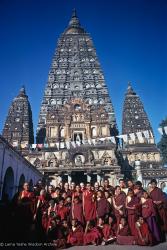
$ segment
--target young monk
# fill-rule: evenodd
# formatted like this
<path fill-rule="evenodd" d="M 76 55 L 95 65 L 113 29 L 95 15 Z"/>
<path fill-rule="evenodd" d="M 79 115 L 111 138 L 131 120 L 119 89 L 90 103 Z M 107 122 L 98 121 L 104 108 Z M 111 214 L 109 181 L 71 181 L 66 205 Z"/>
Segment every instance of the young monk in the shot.
<path fill-rule="evenodd" d="M 143 217 L 146 221 L 148 225 L 149 229 L 157 243 L 161 241 L 160 237 L 160 233 L 156 222 L 156 213 L 152 199 L 151 199 L 146 191 L 144 191 L 141 199 L 142 207 L 142 215 Z"/>
<path fill-rule="evenodd" d="M 105 199 L 104 194 L 103 192 L 99 190 L 97 193 L 97 205 L 96 210 L 97 208 L 97 214 L 98 218 L 100 217 L 104 217 L 108 214 L 109 214 L 110 209 L 110 205 L 106 198 Z"/>
<path fill-rule="evenodd" d="M 95 197 L 93 191 L 92 192 L 90 183 L 87 183 L 86 188 L 85 192 L 84 190 L 83 193 L 83 208 L 84 216 L 86 221 L 95 220 L 97 216 L 96 211 L 96 206 Z"/>
<path fill-rule="evenodd" d="M 82 203 L 78 196 L 76 196 L 73 198 L 72 211 L 72 219 L 77 219 L 83 226 L 84 224 L 83 208 Z"/>
<path fill-rule="evenodd" d="M 113 242 L 116 238 L 116 228 L 117 228 L 114 217 L 112 216 L 110 216 L 106 219 L 105 219 L 102 231 L 103 235 L 103 240 L 102 245 L 107 245 L 105 244 L 109 243 Z"/>
<path fill-rule="evenodd" d="M 131 234 L 132 235 L 134 236 L 135 234 L 136 228 L 135 224 L 138 218 L 138 213 L 139 203 L 140 201 L 138 197 L 134 195 L 134 191 L 129 189 L 128 194 L 126 198 L 126 207 L 128 215 L 128 224 L 130 228 Z"/>
<path fill-rule="evenodd" d="M 121 218 L 117 231 L 117 243 L 121 245 L 131 245 L 135 244 L 135 237 L 130 235 L 130 229 L 128 225 L 127 221 L 125 217 L 121 217 Z"/>
<path fill-rule="evenodd" d="M 136 223 L 136 236 L 135 236 L 137 244 L 143 246 L 147 246 L 152 245 L 153 241 L 152 242 L 152 237 L 147 224 L 144 220 L 143 217 L 139 217 L 138 221 Z"/>
<path fill-rule="evenodd" d="M 84 236 L 84 245 L 90 245 L 88 244 L 99 245 L 101 242 L 102 236 L 100 232 L 96 226 L 95 225 L 95 221 L 93 220 L 89 222 L 89 220 L 87 223 Z"/>
<path fill-rule="evenodd" d="M 83 228 L 79 223 L 77 219 L 73 219 L 72 222 L 72 227 L 70 232 L 68 236 L 67 243 L 71 245 L 69 246 L 76 246 L 83 245 L 83 237 L 84 235 Z"/>
<path fill-rule="evenodd" d="M 124 215 L 125 215 L 125 208 L 126 194 L 123 192 L 122 192 L 120 187 L 118 186 L 116 186 L 115 189 L 115 195 L 113 196 L 113 200 L 114 214 L 116 218 L 117 222 L 117 226 L 119 225 L 121 217 Z"/>
<path fill-rule="evenodd" d="M 157 182 L 154 178 L 152 181 L 151 179 L 151 186 L 150 197 L 153 201 L 154 205 L 155 206 L 158 218 L 158 221 L 160 225 L 162 232 L 166 232 L 167 234 L 167 208 L 165 196 L 161 189 L 157 187 Z"/>

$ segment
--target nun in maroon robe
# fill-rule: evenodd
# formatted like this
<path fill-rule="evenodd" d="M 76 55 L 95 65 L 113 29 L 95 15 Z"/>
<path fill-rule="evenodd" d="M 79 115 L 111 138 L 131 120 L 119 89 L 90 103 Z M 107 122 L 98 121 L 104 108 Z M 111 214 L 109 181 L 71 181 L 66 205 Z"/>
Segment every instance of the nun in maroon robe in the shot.
<path fill-rule="evenodd" d="M 74 196 L 72 207 L 72 219 L 77 219 L 83 226 L 84 224 L 83 208 L 82 203 L 78 196 L 76 196 L 75 198 Z"/>
<path fill-rule="evenodd" d="M 160 223 L 161 229 L 163 232 L 167 232 L 167 202 L 164 194 L 161 189 L 157 187 L 157 181 L 153 179 L 151 182 L 151 187 L 150 196 L 153 201 L 157 214 L 158 218 L 158 222 Z"/>
<path fill-rule="evenodd" d="M 148 225 L 149 229 L 152 234 L 152 235 L 156 242 L 160 242 L 161 241 L 160 237 L 160 233 L 156 222 L 156 213 L 152 199 L 151 199 L 146 191 L 144 191 L 143 196 L 141 199 L 142 207 L 142 216 L 146 221 Z"/>
<path fill-rule="evenodd" d="M 90 183 L 87 183 L 86 189 L 83 193 L 83 208 L 85 220 L 88 221 L 96 219 L 97 215 L 96 210 L 96 203 L 93 191 L 92 192 Z"/>
<path fill-rule="evenodd" d="M 125 208 L 126 194 L 123 192 L 122 192 L 120 187 L 118 186 L 116 186 L 115 190 L 115 194 L 113 198 L 114 216 L 115 215 L 117 222 L 117 226 L 119 225 L 121 217 L 125 215 Z"/>
<path fill-rule="evenodd" d="M 128 194 L 126 198 L 126 206 L 128 218 L 128 224 L 130 228 L 131 234 L 132 235 L 134 236 L 135 234 L 136 228 L 135 224 L 138 218 L 138 213 L 139 203 L 140 201 L 138 197 L 134 195 L 134 194 L 133 190 L 130 190 L 129 189 Z"/>

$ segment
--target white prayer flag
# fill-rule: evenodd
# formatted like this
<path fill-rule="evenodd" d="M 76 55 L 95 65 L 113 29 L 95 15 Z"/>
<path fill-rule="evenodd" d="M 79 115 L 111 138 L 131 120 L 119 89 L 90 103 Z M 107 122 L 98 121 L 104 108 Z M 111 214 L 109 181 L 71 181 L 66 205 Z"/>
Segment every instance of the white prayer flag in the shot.
<path fill-rule="evenodd" d="M 59 151 L 60 146 L 59 143 L 56 143 L 56 145 Z"/>
<path fill-rule="evenodd" d="M 159 130 L 157 131 L 159 131 L 161 135 L 163 135 L 163 131 L 161 127 L 157 129 Z"/>
<path fill-rule="evenodd" d="M 70 149 L 70 142 L 68 141 L 66 141 L 66 145 L 67 149 Z"/>
<path fill-rule="evenodd" d="M 137 137 L 140 143 L 143 143 L 144 142 L 142 132 L 136 132 Z"/>
<path fill-rule="evenodd" d="M 167 134 L 167 126 L 165 126 L 164 129 L 166 136 Z"/>
<path fill-rule="evenodd" d="M 116 143 L 116 141 L 114 136 L 110 137 L 111 143 L 112 141 L 115 145 Z"/>
<path fill-rule="evenodd" d="M 149 139 L 150 138 L 149 131 L 147 130 L 145 131 L 143 131 L 143 133 L 145 137 L 145 138 Z"/>
<path fill-rule="evenodd" d="M 154 138 L 153 134 L 151 130 L 149 130 L 149 131 L 151 138 Z"/>
<path fill-rule="evenodd" d="M 99 138 L 100 141 L 105 141 L 105 138 Z"/>
<path fill-rule="evenodd" d="M 76 148 L 76 145 L 74 141 L 71 141 L 72 146 L 75 148 Z"/>
<path fill-rule="evenodd" d="M 79 147 L 81 145 L 80 141 L 76 141 L 76 143 Z"/>
<path fill-rule="evenodd" d="M 96 144 L 96 139 L 92 139 L 93 146 L 94 145 Z"/>
<path fill-rule="evenodd" d="M 136 138 L 135 133 L 130 133 L 129 135 L 131 140 L 134 141 L 135 141 Z"/>
<path fill-rule="evenodd" d="M 124 139 L 122 140 L 126 143 L 128 140 L 128 135 L 127 135 L 123 134 L 125 135 L 121 135 L 115 136 L 121 139 Z"/>
<path fill-rule="evenodd" d="M 128 135 L 122 135 L 123 140 L 126 144 L 128 141 Z"/>
<path fill-rule="evenodd" d="M 91 141 L 92 140 L 88 139 L 88 142 L 91 146 Z"/>

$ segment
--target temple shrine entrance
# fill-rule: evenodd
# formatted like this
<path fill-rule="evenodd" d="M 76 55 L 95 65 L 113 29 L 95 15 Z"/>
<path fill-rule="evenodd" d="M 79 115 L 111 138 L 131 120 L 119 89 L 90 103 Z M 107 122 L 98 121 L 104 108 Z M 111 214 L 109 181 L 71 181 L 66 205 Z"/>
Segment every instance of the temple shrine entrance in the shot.
<path fill-rule="evenodd" d="M 82 182 L 86 183 L 87 181 L 87 175 L 83 172 L 85 171 L 75 171 L 77 172 L 73 172 L 71 176 L 72 178 L 72 182 L 76 182 L 74 183 L 79 184 Z"/>

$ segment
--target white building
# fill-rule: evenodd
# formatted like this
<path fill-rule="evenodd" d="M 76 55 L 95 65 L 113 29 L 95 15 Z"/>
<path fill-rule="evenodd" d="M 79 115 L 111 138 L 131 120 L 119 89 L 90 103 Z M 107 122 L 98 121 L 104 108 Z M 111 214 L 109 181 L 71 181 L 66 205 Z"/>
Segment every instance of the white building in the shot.
<path fill-rule="evenodd" d="M 18 191 L 25 181 L 29 183 L 31 187 L 37 183 L 37 181 L 42 179 L 43 175 L 29 162 L 18 152 L 0 135 L 0 199 L 5 198 L 12 199 L 12 198 L 17 191 Z"/>

